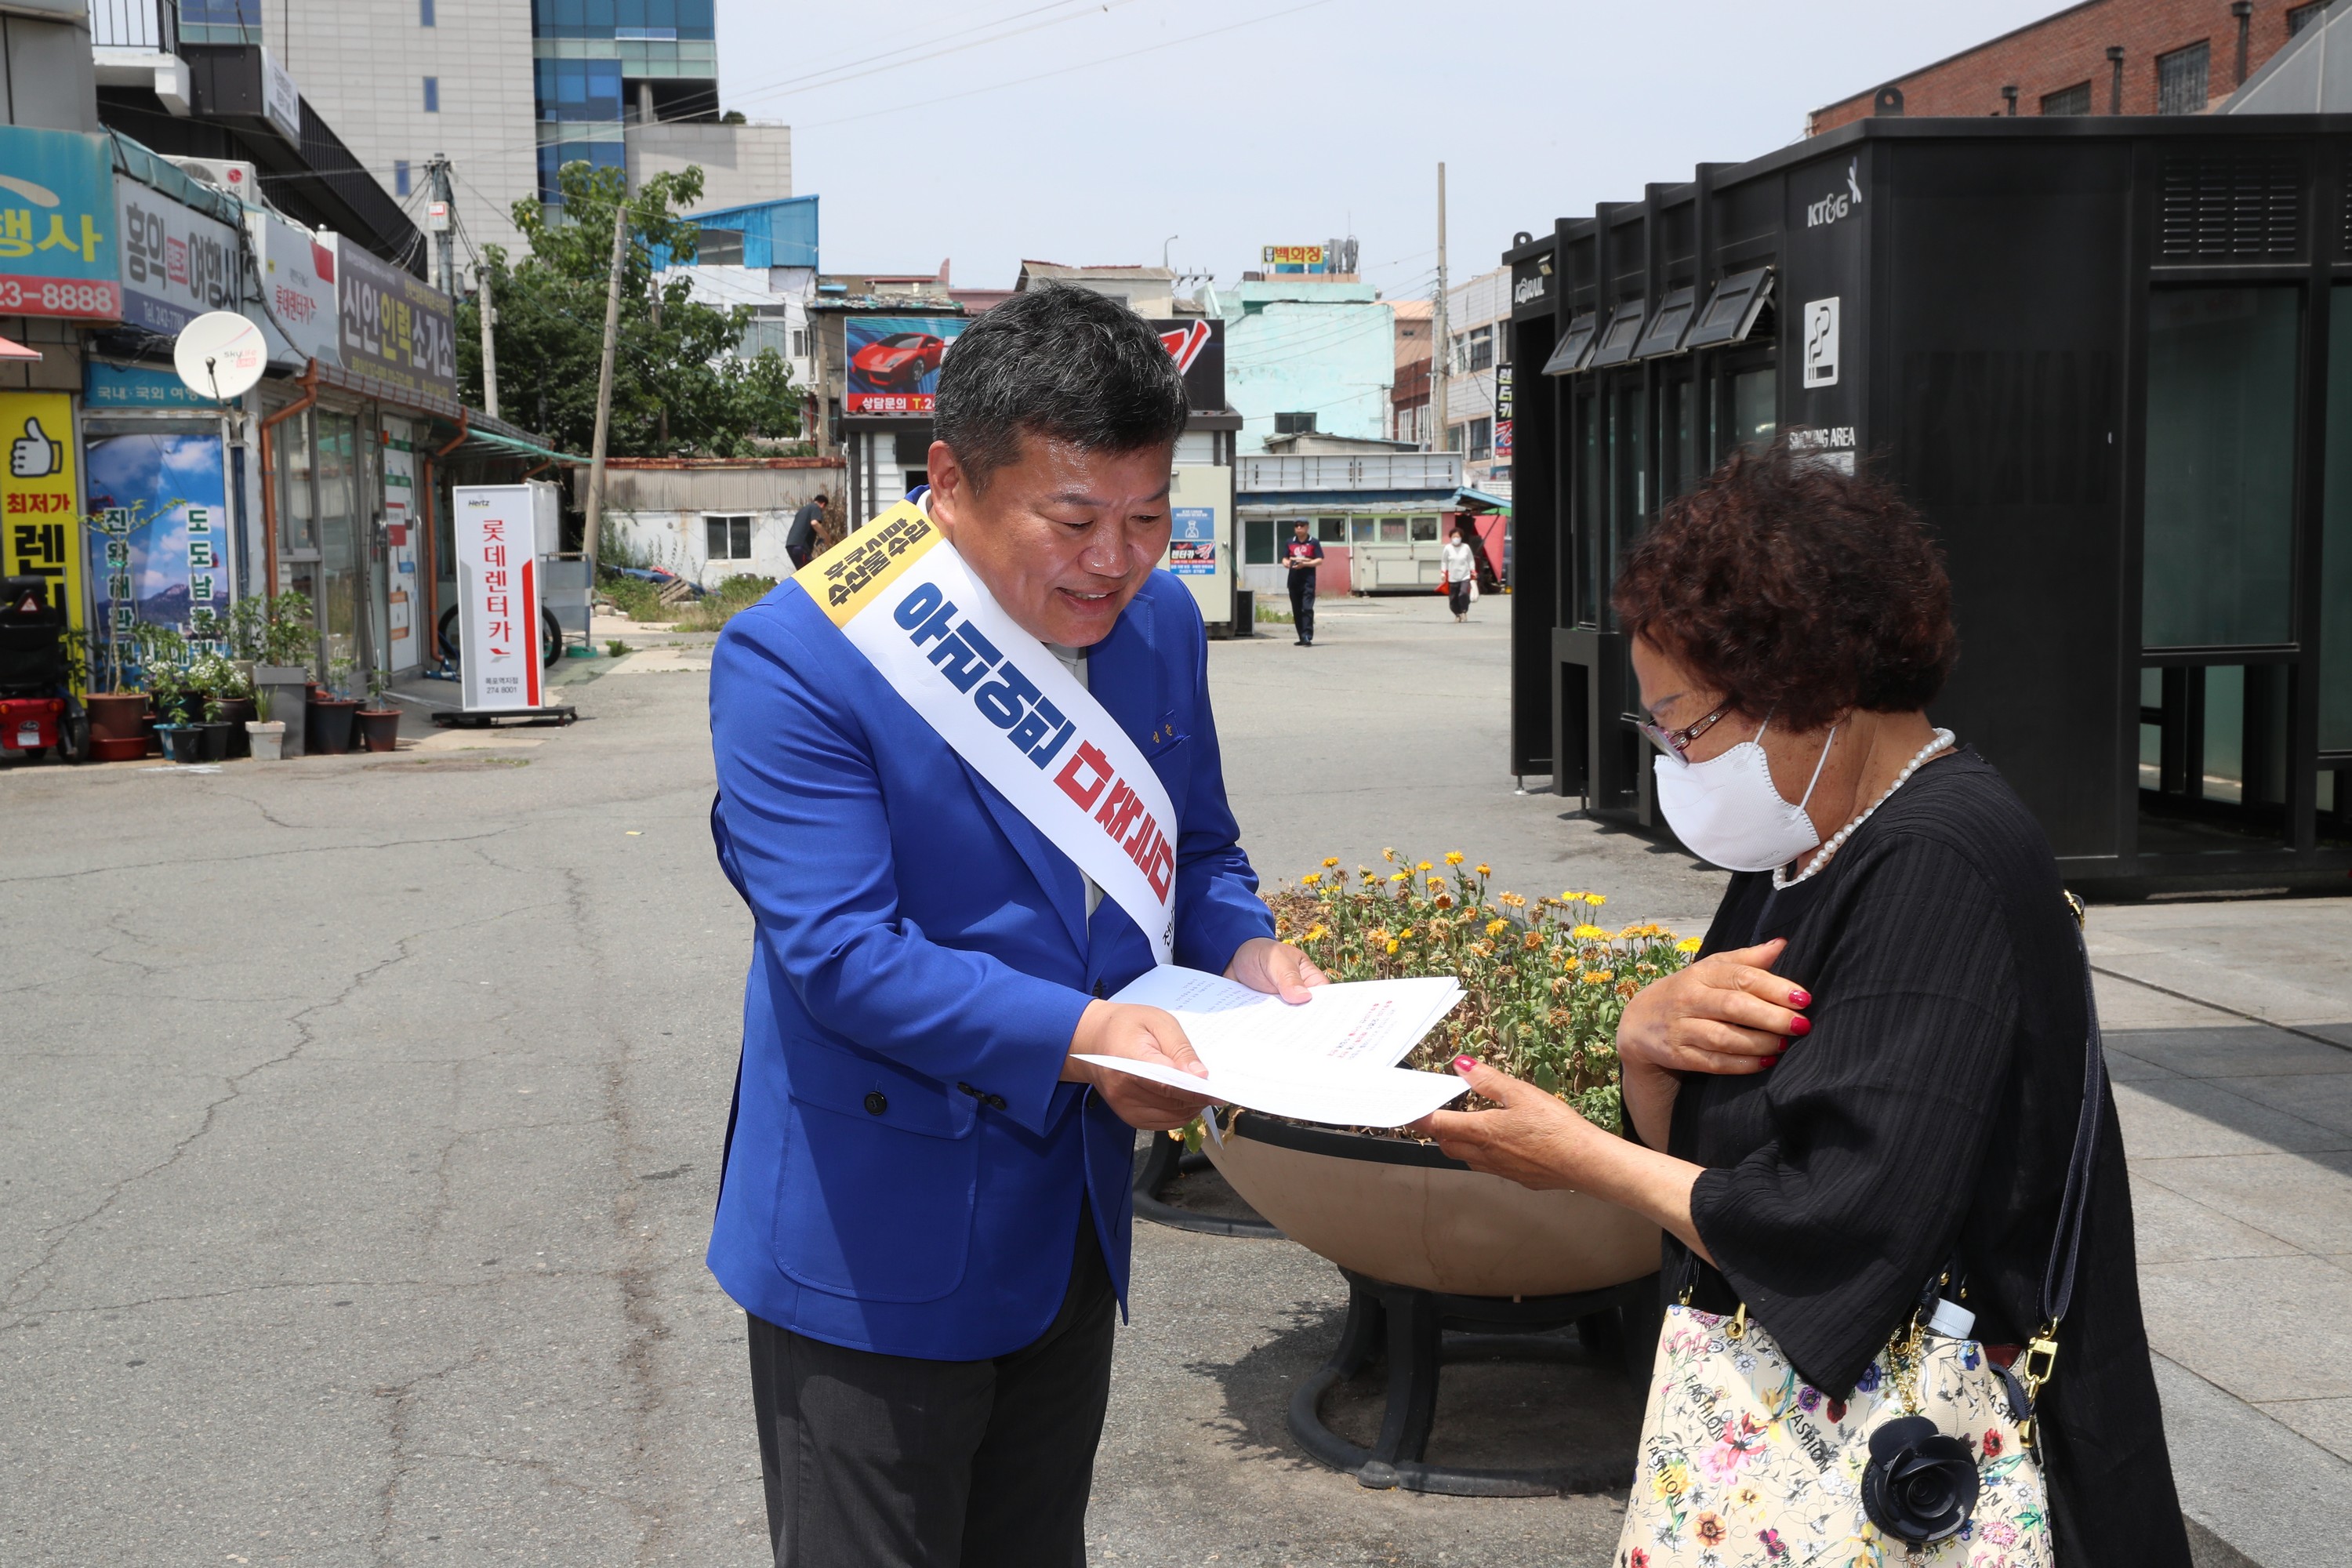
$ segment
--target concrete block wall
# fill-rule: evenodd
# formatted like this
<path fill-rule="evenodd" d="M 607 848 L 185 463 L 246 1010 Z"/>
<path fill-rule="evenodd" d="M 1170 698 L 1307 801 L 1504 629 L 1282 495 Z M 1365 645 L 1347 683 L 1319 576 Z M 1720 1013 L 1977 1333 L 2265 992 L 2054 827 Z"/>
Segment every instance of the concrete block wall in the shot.
<path fill-rule="evenodd" d="M 2093 114 L 2109 113 L 2113 70 L 2105 52 L 2112 45 L 2125 48 L 2122 113 L 2143 115 L 2158 112 L 2158 57 L 2201 40 L 2209 43 L 2209 101 L 2216 105 L 2234 89 L 2238 25 L 2227 0 L 2088 0 L 2040 21 L 1813 111 L 1808 129 L 1814 135 L 1871 114 L 1877 88 L 1889 84 L 1902 89 L 1906 116 L 1977 116 L 2004 113 L 2003 86 L 2017 86 L 2019 115 L 2039 114 L 2043 96 L 2088 81 Z M 2253 0 L 2248 43 L 2249 76 L 2288 41 L 2289 12 L 2302 10 L 2308 0 Z"/>
<path fill-rule="evenodd" d="M 699 208 L 722 208 L 782 199 L 792 195 L 791 131 L 787 125 L 669 122 L 628 126 L 625 133 L 628 171 L 633 188 L 655 174 L 697 165 L 704 171 L 705 182 Z"/>

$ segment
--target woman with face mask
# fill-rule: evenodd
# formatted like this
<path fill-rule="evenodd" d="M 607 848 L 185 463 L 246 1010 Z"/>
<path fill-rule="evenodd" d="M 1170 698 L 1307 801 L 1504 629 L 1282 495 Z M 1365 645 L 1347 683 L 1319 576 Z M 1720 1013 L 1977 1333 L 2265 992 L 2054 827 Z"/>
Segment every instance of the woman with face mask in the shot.
<path fill-rule="evenodd" d="M 2051 1562 L 2082 1563 L 2185 1565 L 2189 1561 L 2139 1308 L 2125 1152 L 2091 1040 L 2084 957 L 2042 832 L 1992 765 L 1927 716 L 1958 651 L 1943 563 L 1923 523 L 1887 486 L 1781 449 L 1738 454 L 1700 489 L 1666 507 L 1624 563 L 1615 593 L 1654 744 L 1657 805 L 1691 852 L 1734 873 L 1696 963 L 1631 999 L 1619 1031 L 1629 1137 L 1597 1129 L 1553 1097 L 1463 1058 L 1454 1065 L 1492 1110 L 1438 1113 L 1423 1124 L 1447 1154 L 1534 1187 L 1577 1187 L 1651 1215 L 1666 1232 L 1662 1279 L 1685 1331 L 1767 1331 L 1717 1344 L 1752 1367 L 1768 1336 L 1786 1398 L 1757 1456 L 1811 1421 L 1823 1460 L 1849 1402 L 1874 1396 L 1892 1345 L 1933 1307 L 1974 1376 L 2047 1371 L 2047 1354 L 2022 1354 L 2062 1314 L 2063 1354 L 2022 1427 L 1954 1432 L 1958 1468 L 1909 1482 L 1956 1506 L 2018 1480 L 2000 1456 L 2030 1430 L 2049 1504 L 2024 1527 L 1994 1522 L 1995 1506 L 1946 1544 L 1961 1552 L 2000 1548 L 2003 1563 Z M 1739 1507 L 1771 1508 L 1770 1466 L 1739 1473 L 1745 1453 L 1673 1460 L 1654 1384 L 1652 1416 L 1634 1500 L 1689 1485 L 1615 1563 L 1785 1562 L 1794 1513 L 1740 1523 Z M 1710 1488 L 1706 1531 L 1675 1533 L 1673 1510 Z M 2077 1253 L 2064 1252 L 2061 1211 L 2082 1214 Z M 2079 1211 L 2066 1206 L 2071 1166 L 2087 1182 Z M 2061 1258 L 2073 1285 L 2051 1311 Z"/>

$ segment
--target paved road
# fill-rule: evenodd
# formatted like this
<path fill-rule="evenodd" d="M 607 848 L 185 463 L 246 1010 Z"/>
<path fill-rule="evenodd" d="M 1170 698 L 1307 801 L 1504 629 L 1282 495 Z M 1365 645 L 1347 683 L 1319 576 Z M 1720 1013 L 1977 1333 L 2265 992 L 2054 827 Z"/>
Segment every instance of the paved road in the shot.
<path fill-rule="evenodd" d="M 401 755 L 172 772 L 141 765 L 0 770 L 0 922 L 10 960 L 0 973 L 0 1563 L 755 1563 L 763 1541 L 738 1315 L 699 1265 L 734 1054 L 746 922 L 708 853 L 704 681 L 691 651 L 572 669 L 582 725 L 490 740 L 446 735 Z M 2269 1564 L 2342 1560 L 2352 1352 L 2330 1327 L 2347 1260 L 2345 1042 L 2347 904 L 2179 907 L 2103 911 L 2095 923 L 2119 1035 L 2154 1324 L 2189 1501 L 2222 1538 Z M 1212 1240 L 1145 1226 L 1093 1515 L 1097 1560 L 1146 1564 L 1591 1563 L 1603 1560 L 1619 1512 L 1608 1497 L 1507 1503 L 1369 1493 L 1298 1457 L 1280 1426 L 1286 1391 L 1328 1348 L 1342 1300 L 1333 1270 L 1289 1244 Z M 1700 927 L 1719 881 L 1682 857 L 1574 820 L 1500 773 L 1500 605 L 1460 629 L 1423 601 L 1327 606 L 1321 645 L 1220 644 L 1212 665 L 1237 807 L 1268 873 L 1295 875 L 1323 856 L 1463 847 L 1526 891 L 1596 888 L 1621 911 Z M 1622 1389 L 1479 1371 L 1448 1384 L 1442 1445 L 1622 1441 Z"/>

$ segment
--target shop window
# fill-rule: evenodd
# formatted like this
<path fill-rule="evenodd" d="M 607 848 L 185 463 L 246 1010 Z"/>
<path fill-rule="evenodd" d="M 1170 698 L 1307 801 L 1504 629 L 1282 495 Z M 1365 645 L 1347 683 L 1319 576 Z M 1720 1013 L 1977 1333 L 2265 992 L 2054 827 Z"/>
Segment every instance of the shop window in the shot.
<path fill-rule="evenodd" d="M 1346 543 L 1347 519 L 1340 517 L 1324 517 L 1317 521 L 1316 537 L 1318 543 L 1329 545 L 1338 545 Z"/>
<path fill-rule="evenodd" d="M 1276 412 L 1275 418 L 1276 435 L 1311 434 L 1317 431 L 1318 414 L 1313 411 Z"/>
<path fill-rule="evenodd" d="M 1620 304 L 1615 310 L 1588 363 L 1593 369 L 1623 363 L 1631 359 L 1647 316 L 1646 301 L 1636 300 Z"/>
<path fill-rule="evenodd" d="M 713 516 L 705 517 L 708 558 L 714 561 L 750 560 L 751 553 L 751 518 L 748 516 Z"/>
<path fill-rule="evenodd" d="M 1409 522 L 1411 540 L 1415 542 L 1436 542 L 1439 538 L 1439 519 L 1433 515 L 1410 518 Z"/>
<path fill-rule="evenodd" d="M 1389 517 L 1379 519 L 1380 541 L 1384 544 L 1409 542 L 1406 519 L 1400 517 Z"/>
<path fill-rule="evenodd" d="M 2209 42 L 2203 41 L 2157 57 L 2159 115 L 2201 114 L 2207 107 L 2210 54 Z"/>
<path fill-rule="evenodd" d="M 1587 310 L 1573 315 L 1565 334 L 1540 368 L 1540 374 L 1550 375 L 1566 374 L 1580 369 L 1597 337 L 1598 317 L 1596 311 Z"/>
<path fill-rule="evenodd" d="M 1465 352 L 1463 367 L 1465 372 L 1472 373 L 1491 368 L 1495 363 L 1494 328 L 1490 324 L 1472 328 L 1466 335 Z"/>
<path fill-rule="evenodd" d="M 1635 347 L 1634 358 L 1646 358 L 1670 354 L 1676 352 L 1695 310 L 1696 293 L 1693 288 L 1685 286 L 1670 289 Z"/>
<path fill-rule="evenodd" d="M 312 484 L 311 413 L 307 411 L 287 421 L 275 434 L 275 448 L 280 482 L 278 510 L 281 552 L 314 554 L 317 550 L 316 498 Z"/>
<path fill-rule="evenodd" d="M 1768 447 L 1777 437 L 1777 372 L 1769 366 L 1736 374 L 1729 378 L 1733 447 Z"/>
<path fill-rule="evenodd" d="M 2150 647 L 2278 644 L 2290 640 L 2295 384 L 2299 308 L 2294 289 L 2273 288 L 2159 290 L 2151 299 L 2148 321 L 2143 607 L 2143 642 Z"/>
<path fill-rule="evenodd" d="M 1576 624 L 1581 626 L 1597 626 L 1601 549 L 1606 491 L 1606 471 L 1603 461 L 1602 405 L 1596 395 L 1578 398 L 1575 412 L 1578 476 L 1575 498 L 1576 517 L 1575 589 Z"/>
<path fill-rule="evenodd" d="M 1643 389 L 1638 380 L 1628 380 L 1615 389 L 1611 434 L 1614 504 L 1606 552 L 1598 563 L 1603 626 L 1613 626 L 1613 614 L 1607 603 L 1618 562 L 1642 530 L 1650 510 L 1647 424 Z"/>
<path fill-rule="evenodd" d="M 425 77 L 423 80 L 423 107 L 425 111 L 430 113 L 438 112 L 440 108 L 438 80 L 436 77 Z"/>
<path fill-rule="evenodd" d="M 2352 285 L 2340 285 L 2332 289 L 2322 539 L 2320 554 L 2321 600 L 2318 748 L 2324 752 L 2352 752 Z"/>
<path fill-rule="evenodd" d="M 411 163 L 405 160 L 396 160 L 394 166 L 394 195 L 401 196 L 406 196 L 412 194 Z"/>
<path fill-rule="evenodd" d="M 1696 416 L 1695 384 L 1685 379 L 1666 381 L 1662 387 L 1661 438 L 1666 448 L 1662 454 L 1665 460 L 1662 473 L 1661 500 L 1688 493 L 1696 485 L 1699 469 L 1699 422 Z"/>
<path fill-rule="evenodd" d="M 2041 100 L 2041 113 L 2045 116 L 2084 116 L 2092 113 L 2092 84 L 2085 81 L 2042 96 Z"/>
<path fill-rule="evenodd" d="M 1727 276 L 1717 284 L 1706 306 L 1684 337 L 1681 347 L 1685 350 L 1742 342 L 1760 325 L 1772 292 L 1772 269 L 1758 268 Z"/>
<path fill-rule="evenodd" d="M 1378 524 L 1375 519 L 1359 517 L 1351 520 L 1351 543 L 1356 546 L 1369 546 L 1378 542 Z"/>
<path fill-rule="evenodd" d="M 1474 461 L 1488 459 L 1492 454 L 1492 419 L 1482 416 L 1466 423 L 1468 458 Z"/>
<path fill-rule="evenodd" d="M 1276 523 L 1272 519 L 1254 518 L 1244 520 L 1244 563 L 1249 565 L 1272 565 L 1276 563 Z"/>
<path fill-rule="evenodd" d="M 707 226 L 698 231 L 695 259 L 698 264 L 736 266 L 743 266 L 744 242 L 742 231 Z"/>

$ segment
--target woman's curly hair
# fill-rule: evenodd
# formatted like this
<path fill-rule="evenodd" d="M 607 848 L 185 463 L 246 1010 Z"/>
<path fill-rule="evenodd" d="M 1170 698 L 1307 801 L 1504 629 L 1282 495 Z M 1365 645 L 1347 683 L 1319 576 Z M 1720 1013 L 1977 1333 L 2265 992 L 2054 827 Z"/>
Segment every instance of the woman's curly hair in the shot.
<path fill-rule="evenodd" d="M 1958 643 L 1943 557 L 1917 514 L 1892 488 L 1867 472 L 1849 474 L 1782 444 L 1738 451 L 1696 490 L 1669 503 L 1628 554 L 1612 596 L 1622 629 L 1670 653 L 1743 715 L 1772 713 L 1793 731 L 1814 731 L 1851 710 L 1896 713 L 1922 709 L 1937 696 L 1957 659 Z"/>

